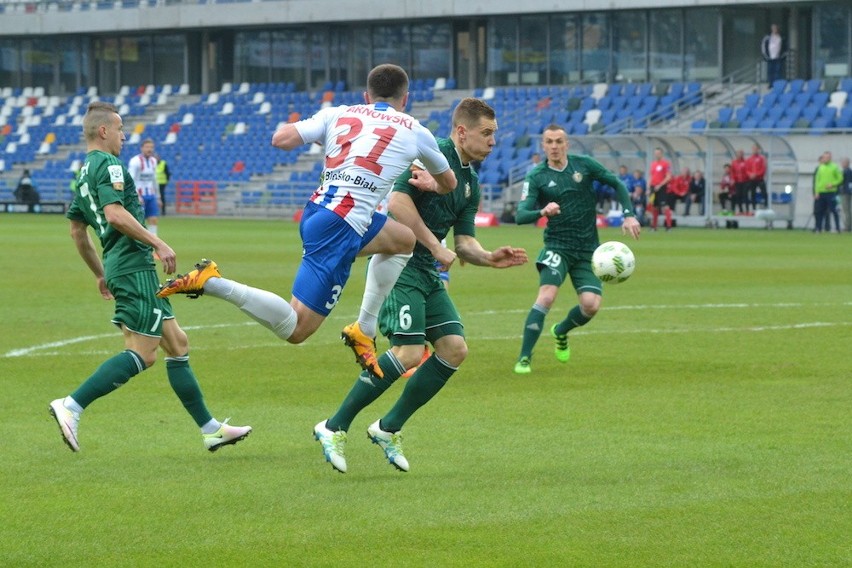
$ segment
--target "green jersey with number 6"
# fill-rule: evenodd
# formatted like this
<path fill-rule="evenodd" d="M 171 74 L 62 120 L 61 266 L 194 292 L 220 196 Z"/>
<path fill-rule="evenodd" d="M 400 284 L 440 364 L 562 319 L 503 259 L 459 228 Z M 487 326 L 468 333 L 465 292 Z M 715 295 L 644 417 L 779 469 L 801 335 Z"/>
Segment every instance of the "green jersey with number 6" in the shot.
<path fill-rule="evenodd" d="M 546 161 L 533 168 L 526 176 L 516 218 L 518 224 L 536 222 L 541 216 L 539 211 L 552 201 L 560 206 L 560 214 L 549 218 L 544 233 L 545 248 L 573 251 L 593 252 L 599 244 L 597 228 L 597 199 L 593 182 L 597 181 L 614 188 L 619 202 L 623 206 L 625 216 L 634 216 L 632 206 L 627 190 L 619 178 L 591 157 L 569 154 L 566 167 L 561 171 L 553 169 Z"/>
<path fill-rule="evenodd" d="M 132 178 L 119 158 L 103 151 L 95 150 L 88 153 L 76 181 L 73 200 L 65 217 L 69 219 L 85 223 L 93 228 L 102 246 L 105 275 L 107 279 L 143 270 L 155 269 L 151 246 L 126 236 L 108 223 L 103 210 L 104 206 L 118 202 L 135 218 L 144 226 L 144 213 Z"/>

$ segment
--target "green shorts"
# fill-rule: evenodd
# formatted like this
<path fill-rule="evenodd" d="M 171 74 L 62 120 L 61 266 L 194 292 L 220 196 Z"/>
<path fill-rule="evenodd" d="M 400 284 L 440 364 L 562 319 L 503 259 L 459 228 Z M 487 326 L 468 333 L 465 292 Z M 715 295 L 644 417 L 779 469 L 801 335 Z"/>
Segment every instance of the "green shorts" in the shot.
<path fill-rule="evenodd" d="M 553 249 L 543 248 L 536 261 L 536 266 L 539 271 L 540 281 L 540 286 L 549 285 L 560 287 L 569 275 L 574 288 L 578 295 L 583 292 L 591 292 L 602 296 L 602 283 L 592 271 L 591 262 L 592 252 L 569 251 L 562 249 Z"/>
<path fill-rule="evenodd" d="M 405 345 L 420 345 L 427 341 L 433 344 L 437 339 L 449 335 L 458 335 L 464 337 L 464 329 L 457 311 L 437 272 L 406 268 L 400 276 L 395 286 L 383 304 L 379 318 L 380 330 L 383 335 L 387 336 L 392 346 Z"/>
<path fill-rule="evenodd" d="M 155 296 L 160 284 L 155 270 L 132 273 L 112 278 L 106 282 L 115 299 L 115 313 L 111 321 L 120 328 L 122 324 L 129 330 L 142 335 L 154 337 L 162 337 L 162 322 L 166 319 L 175 319 L 168 299 L 160 299 Z"/>

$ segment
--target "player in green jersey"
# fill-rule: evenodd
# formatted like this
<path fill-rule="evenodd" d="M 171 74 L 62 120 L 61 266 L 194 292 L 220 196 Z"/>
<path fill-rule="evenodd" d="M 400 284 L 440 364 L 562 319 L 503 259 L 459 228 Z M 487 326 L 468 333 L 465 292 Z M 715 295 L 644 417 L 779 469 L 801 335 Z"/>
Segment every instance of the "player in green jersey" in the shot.
<path fill-rule="evenodd" d="M 597 314 L 601 306 L 601 282 L 592 271 L 591 256 L 599 244 L 597 229 L 596 195 L 592 184 L 596 180 L 616 189 L 616 197 L 625 212 L 622 232 L 638 240 L 640 231 L 627 190 L 617 176 L 589 156 L 568 155 L 569 142 L 565 130 L 557 125 L 548 125 L 542 135 L 542 144 L 547 160 L 534 168 L 527 174 L 516 217 L 517 224 L 532 223 L 543 217 L 547 217 L 547 226 L 544 231 L 544 246 L 536 261 L 540 284 L 538 296 L 526 319 L 520 356 L 514 368 L 516 373 L 525 374 L 532 372 L 530 364 L 534 347 L 543 329 L 545 318 L 556 299 L 559 288 L 569 275 L 578 297 L 578 304 L 569 311 L 566 318 L 551 327 L 551 334 L 556 341 L 555 354 L 558 361 L 567 362 L 570 356 L 568 332 L 587 323 Z"/>
<path fill-rule="evenodd" d="M 75 186 L 75 195 L 67 214 L 70 221 L 70 231 L 78 252 L 95 277 L 100 294 L 106 300 L 115 300 L 115 313 L 111 321 L 123 331 L 125 350 L 107 360 L 69 396 L 52 401 L 48 409 L 59 425 L 63 439 L 72 451 L 79 451 L 78 428 L 81 413 L 93 401 L 110 393 L 156 362 L 158 346 L 166 353 L 166 370 L 171 387 L 201 430 L 204 445 L 210 452 L 242 440 L 251 432 L 251 427 L 236 427 L 214 419 L 207 408 L 199 385 L 189 363 L 187 336 L 175 319 L 168 300 L 155 297 L 160 283 L 156 273 L 153 252 L 158 254 L 166 273 L 175 272 L 176 254 L 166 243 L 144 227 L 144 215 L 132 177 L 118 158 L 125 139 L 122 120 L 113 105 L 103 102 L 89 103 L 82 125 L 88 152 Z M 88 227 L 92 228 L 99 239 L 103 252 L 102 262 L 88 231 Z M 155 442 L 147 425 L 145 443 Z"/>
<path fill-rule="evenodd" d="M 439 194 L 434 179 L 416 166 L 396 180 L 390 202 L 390 213 L 398 220 L 412 229 L 418 240 L 413 255 L 383 305 L 380 315 L 380 329 L 389 339 L 392 347 L 378 358 L 384 379 L 377 380 L 368 372 L 361 373 L 336 413 L 314 427 L 315 438 L 322 444 L 325 457 L 337 471 L 345 472 L 347 468 L 344 451 L 347 433 L 356 414 L 379 397 L 407 370 L 419 365 L 427 340 L 435 347 L 432 355 L 418 367 L 406 384 L 398 401 L 385 416 L 368 427 L 368 437 L 382 448 L 389 462 L 400 471 L 409 471 L 409 464 L 402 450 L 401 428 L 411 416 L 437 394 L 466 358 L 468 350 L 460 317 L 439 276 L 439 269 L 449 269 L 457 257 L 470 264 L 500 268 L 522 265 L 527 262 L 526 251 L 506 245 L 489 252 L 475 238 L 475 215 L 479 207 L 480 191 L 477 174 L 470 163 L 485 159 L 493 149 L 497 127 L 494 110 L 482 100 L 467 97 L 454 109 L 450 139 L 438 139 L 439 147 L 448 160 L 458 182 L 450 193 Z M 451 228 L 453 232 L 455 252 L 441 244 Z"/>

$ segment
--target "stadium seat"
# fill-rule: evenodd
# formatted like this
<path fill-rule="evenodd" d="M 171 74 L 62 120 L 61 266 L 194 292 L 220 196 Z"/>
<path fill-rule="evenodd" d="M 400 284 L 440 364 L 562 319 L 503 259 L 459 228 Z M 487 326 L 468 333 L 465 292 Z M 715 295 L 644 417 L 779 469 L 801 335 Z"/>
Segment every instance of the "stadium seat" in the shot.
<path fill-rule="evenodd" d="M 836 91 L 831 93 L 827 107 L 828 106 L 835 108 L 838 110 L 842 109 L 845 105 L 849 94 L 845 91 Z"/>
<path fill-rule="evenodd" d="M 722 123 L 728 123 L 733 115 L 734 110 L 730 107 L 721 107 L 718 112 L 717 120 Z"/>
<path fill-rule="evenodd" d="M 798 105 L 799 107 L 803 108 L 807 106 L 809 102 L 811 102 L 812 93 L 804 91 L 802 91 L 795 96 L 794 100 L 794 104 Z"/>
<path fill-rule="evenodd" d="M 591 98 L 598 101 L 606 95 L 609 88 L 609 85 L 606 83 L 597 83 L 592 86 Z"/>
<path fill-rule="evenodd" d="M 741 123 L 748 119 L 751 114 L 751 108 L 746 106 L 746 107 L 738 107 L 734 113 L 735 118 Z"/>
<path fill-rule="evenodd" d="M 819 106 L 823 106 L 827 105 L 829 101 L 830 95 L 829 93 L 820 91 L 812 95 L 811 102 Z"/>
<path fill-rule="evenodd" d="M 599 109 L 591 109 L 586 111 L 583 123 L 591 127 L 598 123 L 602 115 L 602 111 Z"/>
<path fill-rule="evenodd" d="M 799 93 L 802 91 L 804 84 L 804 79 L 793 79 L 788 82 L 787 92 L 794 94 L 794 95 Z"/>
<path fill-rule="evenodd" d="M 833 107 L 822 107 L 819 112 L 819 117 L 829 120 L 835 120 L 837 116 L 837 110 Z"/>

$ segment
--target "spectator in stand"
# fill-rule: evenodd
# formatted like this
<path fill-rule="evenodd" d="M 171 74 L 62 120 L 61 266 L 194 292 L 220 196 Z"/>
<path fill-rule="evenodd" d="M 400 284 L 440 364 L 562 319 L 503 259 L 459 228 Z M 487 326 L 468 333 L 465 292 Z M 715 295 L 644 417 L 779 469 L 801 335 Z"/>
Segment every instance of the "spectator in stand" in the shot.
<path fill-rule="evenodd" d="M 844 228 L 846 232 L 852 232 L 852 168 L 850 168 L 850 162 L 849 158 L 844 158 L 841 163 L 843 178 L 842 184 L 839 190 L 839 194 L 841 201 L 844 218 Z"/>
<path fill-rule="evenodd" d="M 685 215 L 690 215 L 692 202 L 698 204 L 700 213 L 699 214 L 703 216 L 705 213 L 705 207 L 704 203 L 706 190 L 706 181 L 701 170 L 697 170 L 692 176 L 689 185 L 689 192 L 686 197 L 685 202 Z"/>
<path fill-rule="evenodd" d="M 531 160 L 530 163 L 527 168 L 527 172 L 525 173 L 528 173 L 539 164 L 541 160 L 541 156 L 537 153 L 533 153 L 531 156 Z"/>
<path fill-rule="evenodd" d="M 600 214 L 604 214 L 610 210 L 615 204 L 615 189 L 597 180 L 594 180 L 593 187 L 595 191 L 597 203 L 597 212 Z"/>
<path fill-rule="evenodd" d="M 767 205 L 765 177 L 767 166 L 766 157 L 761 153 L 759 145 L 754 144 L 752 148 L 752 153 L 746 161 L 746 171 L 748 179 L 747 186 L 747 202 L 750 203 L 752 211 L 757 211 L 758 196 L 762 196 L 762 202 Z"/>
<path fill-rule="evenodd" d="M 15 199 L 20 203 L 24 203 L 29 205 L 40 203 L 40 195 L 34 184 L 28 169 L 24 169 L 14 192 Z"/>
<path fill-rule="evenodd" d="M 747 169 L 747 163 L 745 159 L 743 150 L 737 150 L 735 158 L 731 163 L 732 176 L 734 184 L 734 204 L 733 208 L 737 214 L 749 214 L 747 196 L 747 184 L 748 180 Z"/>
<path fill-rule="evenodd" d="M 626 186 L 630 194 L 631 200 L 633 204 L 635 214 L 641 225 L 646 225 L 647 221 L 645 213 L 647 207 L 646 182 L 643 171 L 637 168 L 633 173 L 629 182 Z"/>
<path fill-rule="evenodd" d="M 787 53 L 786 42 L 780 33 L 779 25 L 772 23 L 770 33 L 764 37 L 761 43 L 761 54 L 767 64 L 767 77 L 770 88 L 775 81 L 784 78 L 784 70 L 783 66 Z"/>
<path fill-rule="evenodd" d="M 668 185 L 669 201 L 671 207 L 676 210 L 677 201 L 682 201 L 686 203 L 688 196 L 691 179 L 691 173 L 688 167 L 682 167 L 680 174 L 674 177 Z"/>
<path fill-rule="evenodd" d="M 633 178 L 626 165 L 620 165 L 618 169 L 618 176 L 619 180 L 623 183 L 630 193 Z"/>
<path fill-rule="evenodd" d="M 731 169 L 731 164 L 727 163 L 723 165 L 724 172 L 720 181 L 720 191 L 718 196 L 720 205 L 722 208 L 722 213 L 724 214 L 733 212 L 733 206 L 734 202 L 735 190 Z M 731 210 L 727 209 L 730 204 Z"/>
<path fill-rule="evenodd" d="M 825 232 L 830 232 L 830 216 L 834 215 L 837 232 L 840 232 L 839 221 L 836 204 L 837 191 L 843 181 L 843 173 L 837 164 L 832 161 L 832 156 L 830 152 L 824 152 L 821 156 L 815 172 L 813 185 L 815 202 L 814 207 L 815 227 L 814 232 L 819 233 L 825 228 Z"/>
<path fill-rule="evenodd" d="M 649 170 L 649 195 L 647 204 L 649 212 L 651 216 L 651 230 L 656 231 L 658 223 L 658 217 L 661 210 L 664 214 L 666 230 L 670 230 L 672 225 L 672 214 L 670 202 L 670 198 L 667 187 L 672 178 L 671 164 L 663 156 L 662 149 L 658 147 L 654 151 L 654 160 L 651 162 Z"/>

